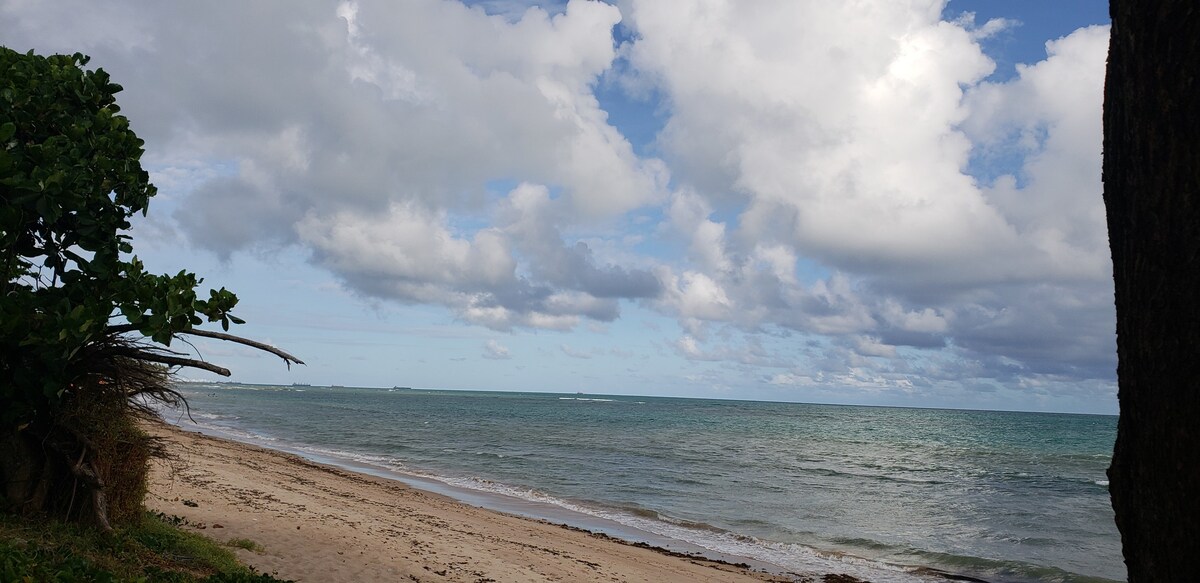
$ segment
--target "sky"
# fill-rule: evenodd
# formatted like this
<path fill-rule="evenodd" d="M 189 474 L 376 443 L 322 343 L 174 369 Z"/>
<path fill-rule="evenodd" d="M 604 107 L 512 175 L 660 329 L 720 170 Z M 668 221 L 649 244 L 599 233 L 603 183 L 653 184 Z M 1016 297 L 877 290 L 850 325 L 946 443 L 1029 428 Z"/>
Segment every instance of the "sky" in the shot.
<path fill-rule="evenodd" d="M 1113 285 L 1100 178 L 1102 88 L 1109 36 L 1106 1 L 859 0 L 534 2 L 437 0 L 310 2 L 177 2 L 0 0 L 0 43 L 22 52 L 87 54 L 125 88 L 117 100 L 147 147 L 142 162 L 160 191 L 133 230 L 135 251 L 154 272 L 191 271 L 240 295 L 238 334 L 281 346 L 308 364 L 289 369 L 275 357 L 236 345 L 196 341 L 201 357 L 232 369 L 235 382 L 573 392 L 908 406 L 1116 413 Z"/>

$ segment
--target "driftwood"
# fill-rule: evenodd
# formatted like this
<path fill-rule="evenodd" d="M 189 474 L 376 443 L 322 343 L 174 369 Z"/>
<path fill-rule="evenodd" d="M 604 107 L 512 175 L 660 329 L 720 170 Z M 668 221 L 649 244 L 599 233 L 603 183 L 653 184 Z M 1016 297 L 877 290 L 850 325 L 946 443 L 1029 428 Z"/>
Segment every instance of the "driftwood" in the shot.
<path fill-rule="evenodd" d="M 212 364 L 202 360 L 178 357 L 162 354 L 157 354 L 147 353 L 138 355 L 130 355 L 130 357 L 140 360 L 164 364 L 169 366 L 186 367 L 196 368 L 206 370 L 227 377 L 232 375 L 229 369 Z"/>

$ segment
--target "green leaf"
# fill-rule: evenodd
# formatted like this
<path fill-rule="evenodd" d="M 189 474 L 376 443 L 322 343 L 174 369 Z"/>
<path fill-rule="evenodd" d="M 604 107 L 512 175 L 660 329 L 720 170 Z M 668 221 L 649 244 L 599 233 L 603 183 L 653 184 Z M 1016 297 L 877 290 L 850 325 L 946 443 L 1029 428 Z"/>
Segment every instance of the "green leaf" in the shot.
<path fill-rule="evenodd" d="M 203 280 L 187 270 L 168 275 L 149 274 L 135 254 L 129 233 L 131 216 L 146 209 L 157 192 L 139 161 L 145 144 L 132 130 L 114 96 L 121 89 L 103 70 L 86 71 L 87 57 L 82 55 L 42 57 L 31 52 L 23 54 L 0 46 L 0 235 L 0 270 L 7 285 L 0 297 L 0 428 L 32 422 L 34 415 L 54 415 L 69 384 L 91 373 L 95 345 L 107 323 L 124 321 L 150 341 L 169 347 L 175 334 L 206 322 L 220 322 L 223 330 L 244 321 L 229 314 L 238 302 L 237 296 L 223 288 L 198 297 L 197 287 Z"/>

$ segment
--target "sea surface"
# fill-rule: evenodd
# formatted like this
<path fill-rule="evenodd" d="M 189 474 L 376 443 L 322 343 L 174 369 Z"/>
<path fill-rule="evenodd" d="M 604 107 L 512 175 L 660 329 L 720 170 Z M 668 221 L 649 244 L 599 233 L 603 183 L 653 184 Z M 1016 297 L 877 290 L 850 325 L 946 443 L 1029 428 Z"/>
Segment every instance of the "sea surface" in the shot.
<path fill-rule="evenodd" d="M 1116 433 L 1116 416 L 870 407 L 598 395 L 185 383 L 178 387 L 190 403 L 192 420 L 168 411 L 163 415 L 174 423 L 377 473 L 436 485 L 471 502 L 587 527 L 608 524 L 616 535 L 655 542 L 673 541 L 799 573 L 842 572 L 880 582 L 940 580 L 921 566 L 989 581 L 1101 581 L 1126 579 L 1105 478 Z"/>

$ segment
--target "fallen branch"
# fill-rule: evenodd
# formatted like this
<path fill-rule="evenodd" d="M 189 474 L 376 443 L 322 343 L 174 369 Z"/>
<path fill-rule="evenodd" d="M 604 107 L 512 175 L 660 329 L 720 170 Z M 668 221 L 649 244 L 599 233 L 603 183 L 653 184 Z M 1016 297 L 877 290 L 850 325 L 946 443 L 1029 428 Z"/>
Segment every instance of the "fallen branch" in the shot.
<path fill-rule="evenodd" d="M 196 329 L 189 329 L 178 333 L 205 337 L 228 341 L 248 346 L 274 354 L 284 360 L 290 370 L 290 363 L 302 364 L 306 364 L 294 356 L 277 348 L 267 344 L 225 333 Z"/>
<path fill-rule="evenodd" d="M 191 335 L 210 338 L 232 342 L 252 347 L 275 355 L 284 360 L 289 369 L 292 363 L 303 365 L 306 364 L 296 357 L 282 350 L 270 345 L 231 334 L 193 328 L 177 332 L 176 335 Z M 136 331 L 138 327 L 131 324 L 120 324 L 107 327 L 106 332 L 115 335 Z"/>
<path fill-rule="evenodd" d="M 200 360 L 177 357 L 159 354 L 153 354 L 147 353 L 128 355 L 131 357 L 140 360 L 175 366 L 197 368 L 205 370 L 227 377 L 231 376 L 231 370 Z"/>

